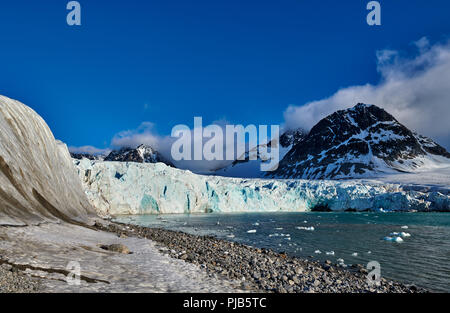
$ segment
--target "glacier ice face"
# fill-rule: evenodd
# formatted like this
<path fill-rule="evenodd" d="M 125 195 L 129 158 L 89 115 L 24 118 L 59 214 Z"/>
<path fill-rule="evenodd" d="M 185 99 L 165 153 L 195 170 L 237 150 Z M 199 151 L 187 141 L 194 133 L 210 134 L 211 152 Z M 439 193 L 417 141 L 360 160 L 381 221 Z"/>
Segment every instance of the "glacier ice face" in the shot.
<path fill-rule="evenodd" d="M 101 215 L 156 214 L 226 212 L 244 212 L 309 211 L 317 207 L 324 207 L 334 211 L 340 211 L 348 209 L 363 210 L 371 209 L 376 210 L 382 208 L 386 211 L 409 210 L 427 211 L 432 210 L 449 210 L 450 204 L 449 196 L 437 192 L 427 193 L 404 190 L 399 184 L 364 183 L 357 181 L 331 181 L 246 179 L 196 175 L 188 171 L 171 168 L 161 163 L 153 164 L 146 164 L 115 162 L 101 162 L 84 159 L 74 161 L 89 200 Z"/>
<path fill-rule="evenodd" d="M 0 95 L 0 225 L 24 225 L 40 223 L 46 221 L 59 221 L 64 220 L 70 222 L 87 220 L 88 216 L 95 213 L 84 192 L 75 171 L 66 145 L 56 140 L 44 120 L 30 108 L 19 102 Z"/>

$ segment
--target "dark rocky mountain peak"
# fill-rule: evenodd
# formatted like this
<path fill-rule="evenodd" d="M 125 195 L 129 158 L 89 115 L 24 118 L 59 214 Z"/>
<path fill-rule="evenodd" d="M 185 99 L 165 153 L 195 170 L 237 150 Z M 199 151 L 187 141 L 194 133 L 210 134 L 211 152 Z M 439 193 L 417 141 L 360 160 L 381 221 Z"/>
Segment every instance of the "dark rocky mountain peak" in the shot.
<path fill-rule="evenodd" d="M 449 158 L 450 154 L 442 147 L 429 138 L 415 134 L 399 122 L 390 114 L 380 107 L 359 103 L 355 107 L 345 110 L 338 111 L 319 121 L 303 139 L 296 142 L 292 148 L 285 156 L 276 172 L 266 174 L 271 177 L 288 178 L 322 179 L 331 178 L 347 178 L 371 176 L 376 172 L 413 171 L 425 165 L 427 161 L 434 162 L 436 157 Z"/>
<path fill-rule="evenodd" d="M 129 162 L 146 163 L 156 163 L 161 162 L 172 167 L 176 167 L 172 163 L 162 156 L 159 152 L 155 150 L 150 146 L 142 144 L 135 148 L 124 147 L 119 150 L 114 150 L 103 160 L 108 161 Z"/>

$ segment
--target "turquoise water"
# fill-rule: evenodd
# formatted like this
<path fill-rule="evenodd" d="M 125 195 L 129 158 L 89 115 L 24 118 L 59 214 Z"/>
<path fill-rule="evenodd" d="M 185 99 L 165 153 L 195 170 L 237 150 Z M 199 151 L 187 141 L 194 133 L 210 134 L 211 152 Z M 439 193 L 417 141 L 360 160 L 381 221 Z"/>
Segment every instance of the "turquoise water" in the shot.
<path fill-rule="evenodd" d="M 183 215 L 146 215 L 119 217 L 118 221 L 152 227 L 157 227 L 201 235 L 211 235 L 257 247 L 263 247 L 285 252 L 300 257 L 334 261 L 342 258 L 347 265 L 358 263 L 366 264 L 370 261 L 380 262 L 382 276 L 407 283 L 411 283 L 436 291 L 450 292 L 450 214 L 446 213 L 254 213 L 252 214 L 219 214 Z M 382 240 L 392 232 L 407 232 L 412 236 L 404 238 L 404 242 L 398 243 Z M 314 231 L 300 229 L 296 227 L 310 227 L 314 227 Z M 249 230 L 256 230 L 256 233 L 248 233 Z M 325 253 L 334 251 L 334 255 Z M 321 255 L 315 252 L 320 249 Z"/>

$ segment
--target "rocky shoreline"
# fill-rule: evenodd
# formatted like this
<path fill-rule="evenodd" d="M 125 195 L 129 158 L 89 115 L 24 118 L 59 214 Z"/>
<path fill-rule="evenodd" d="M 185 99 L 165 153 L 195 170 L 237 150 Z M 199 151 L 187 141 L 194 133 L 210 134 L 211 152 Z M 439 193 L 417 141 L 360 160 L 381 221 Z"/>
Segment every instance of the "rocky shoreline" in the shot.
<path fill-rule="evenodd" d="M 369 285 L 366 278 L 367 270 L 361 265 L 354 265 L 345 269 L 328 261 L 322 262 L 301 259 L 267 249 L 261 249 L 207 236 L 198 236 L 180 232 L 111 222 L 107 224 L 96 223 L 95 227 L 100 230 L 114 232 L 120 237 L 128 237 L 135 236 L 149 239 L 159 244 L 160 252 L 199 266 L 211 274 L 229 280 L 241 281 L 242 289 L 254 292 L 287 293 L 422 293 L 428 291 L 414 285 L 407 285 L 382 278 L 378 285 Z"/>

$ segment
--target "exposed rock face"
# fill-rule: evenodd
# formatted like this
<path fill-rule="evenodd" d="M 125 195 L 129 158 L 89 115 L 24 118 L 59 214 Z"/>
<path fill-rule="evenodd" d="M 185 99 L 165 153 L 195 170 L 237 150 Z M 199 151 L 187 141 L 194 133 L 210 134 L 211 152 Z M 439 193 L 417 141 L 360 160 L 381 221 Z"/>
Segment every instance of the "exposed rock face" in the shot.
<path fill-rule="evenodd" d="M 117 151 L 112 151 L 108 156 L 104 158 L 104 161 L 134 162 L 141 163 L 157 163 L 161 162 L 172 167 L 176 167 L 172 163 L 163 157 L 159 152 L 155 150 L 151 147 L 146 145 L 139 145 L 136 149 L 130 148 L 123 148 Z"/>
<path fill-rule="evenodd" d="M 0 225 L 26 225 L 39 223 L 47 221 L 64 221 L 74 223 L 88 220 L 89 215 L 95 215 L 94 211 L 89 203 L 73 166 L 72 160 L 66 145 L 56 140 L 44 120 L 30 108 L 19 102 L 0 95 Z"/>
<path fill-rule="evenodd" d="M 84 158 L 86 158 L 90 160 L 96 160 L 100 161 L 104 160 L 105 156 L 101 155 L 95 155 L 87 153 L 73 153 L 71 152 L 70 154 L 73 159 L 77 159 L 80 160 Z"/>
<path fill-rule="evenodd" d="M 283 148 L 289 148 L 297 144 L 304 139 L 307 134 L 303 129 L 299 128 L 294 130 L 289 130 L 284 133 L 280 137 L 280 146 Z M 271 146 L 270 142 L 269 144 L 269 148 Z"/>
<path fill-rule="evenodd" d="M 296 142 L 280 163 L 279 169 L 273 173 L 268 173 L 269 177 L 316 179 L 365 177 L 372 176 L 378 172 L 385 173 L 400 171 L 409 172 L 441 162 L 449 164 L 450 153 L 430 139 L 412 132 L 384 110 L 374 105 L 359 104 L 352 108 L 336 112 L 323 119 L 311 129 L 310 133 L 302 139 Z"/>

